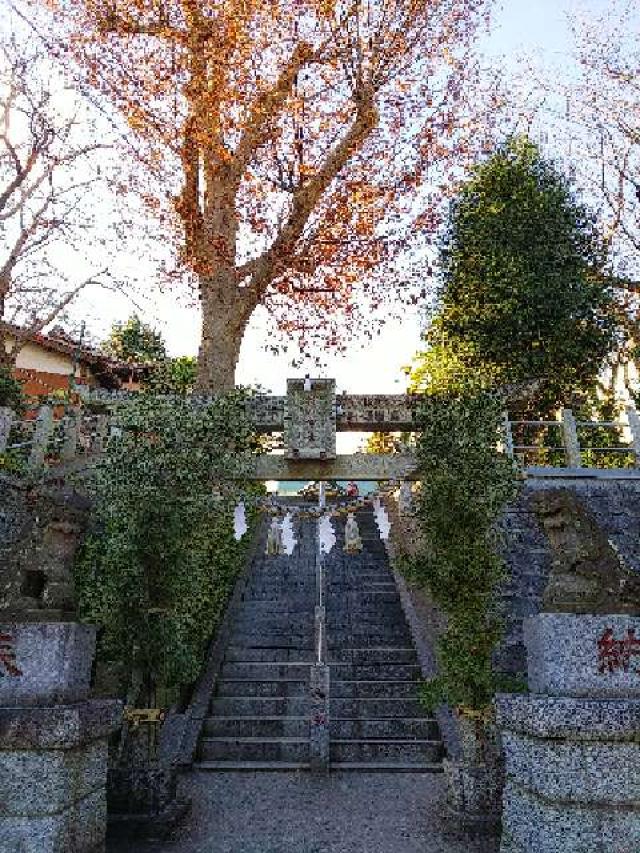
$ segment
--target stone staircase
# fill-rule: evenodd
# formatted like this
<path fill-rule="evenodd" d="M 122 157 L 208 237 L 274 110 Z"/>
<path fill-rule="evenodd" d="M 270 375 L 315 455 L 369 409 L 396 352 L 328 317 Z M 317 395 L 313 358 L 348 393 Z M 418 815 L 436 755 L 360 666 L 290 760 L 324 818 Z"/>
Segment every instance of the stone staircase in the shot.
<path fill-rule="evenodd" d="M 338 544 L 325 559 L 327 578 L 327 632 L 331 682 L 330 720 L 331 740 L 331 768 L 346 770 L 441 771 L 442 744 L 436 720 L 428 715 L 417 699 L 420 670 L 416 652 L 384 546 L 370 511 L 360 511 L 357 517 L 364 548 L 360 555 L 345 555 L 343 551 L 342 526 L 338 525 Z"/>
<path fill-rule="evenodd" d="M 357 514 L 365 546 L 363 554 L 349 557 L 342 552 L 342 523 L 335 524 L 338 542 L 331 554 L 325 557 L 328 658 L 331 676 L 330 728 L 331 732 L 331 767 L 344 770 L 440 771 L 442 747 L 436 723 L 417 702 L 419 668 L 416 653 L 385 552 L 371 513 L 364 511 Z M 256 560 L 246 588 L 200 740 L 197 768 L 216 770 L 308 769 L 309 765 L 309 667 L 314 659 L 314 634 L 316 521 L 295 525 L 299 543 L 292 557 L 267 557 L 261 552 Z"/>
<path fill-rule="evenodd" d="M 292 557 L 266 557 L 263 544 L 254 564 L 233 630 L 200 741 L 198 768 L 216 770 L 307 769 L 309 764 L 309 666 L 314 658 L 314 611 L 316 594 L 314 525 L 307 523 L 295 532 L 299 542 Z"/>

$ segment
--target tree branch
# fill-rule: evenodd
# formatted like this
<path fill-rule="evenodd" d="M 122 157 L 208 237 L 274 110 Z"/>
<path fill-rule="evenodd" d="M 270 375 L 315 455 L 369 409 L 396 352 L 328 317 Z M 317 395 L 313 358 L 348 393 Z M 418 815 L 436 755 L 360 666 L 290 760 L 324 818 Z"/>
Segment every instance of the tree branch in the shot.
<path fill-rule="evenodd" d="M 318 172 L 300 184 L 293 196 L 290 214 L 270 248 L 255 260 L 249 262 L 238 269 L 238 280 L 243 280 L 251 276 L 250 290 L 255 298 L 259 298 L 276 275 L 278 270 L 294 253 L 296 244 L 302 234 L 312 212 L 331 183 L 377 125 L 379 119 L 373 98 L 373 92 L 365 90 L 358 99 L 356 118 L 346 134 L 327 156 L 322 166 Z"/>

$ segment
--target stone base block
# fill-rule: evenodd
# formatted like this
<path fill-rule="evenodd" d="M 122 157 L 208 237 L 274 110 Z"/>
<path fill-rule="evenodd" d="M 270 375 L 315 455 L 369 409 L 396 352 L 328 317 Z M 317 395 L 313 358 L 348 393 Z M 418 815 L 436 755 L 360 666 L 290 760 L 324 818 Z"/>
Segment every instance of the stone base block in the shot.
<path fill-rule="evenodd" d="M 531 693 L 572 697 L 601 697 L 640 698 L 640 618 L 624 615 L 609 615 L 599 616 L 556 613 L 542 613 L 524 620 L 523 629 L 528 655 L 528 682 Z"/>
<path fill-rule="evenodd" d="M 5 670 L 0 678 L 0 707 L 23 707 L 29 705 L 47 706 L 79 702 L 88 698 L 92 663 L 95 650 L 95 627 L 70 622 L 40 624 L 22 623 L 0 623 L 0 631 Z"/>
<path fill-rule="evenodd" d="M 507 776 L 504 797 L 502 853 L 638 853 L 640 845 L 640 699 L 596 699 L 501 695 L 496 700 L 497 718 L 502 731 Z"/>
<path fill-rule="evenodd" d="M 104 700 L 48 708 L 36 706 L 0 708 L 0 853 L 92 853 L 103 850 L 106 827 L 106 793 L 108 736 L 119 724 L 121 717 L 121 702 Z"/>
<path fill-rule="evenodd" d="M 636 808 L 640 814 L 640 743 L 541 739 L 505 732 L 503 738 L 508 777 L 514 779 L 526 790 L 547 800 L 577 803 L 588 807 L 617 806 Z"/>
<path fill-rule="evenodd" d="M 105 848 L 106 820 L 106 798 L 104 789 L 93 792 L 66 809 L 55 814 L 37 817 L 0 817 L 0 853 L 102 853 Z"/>
<path fill-rule="evenodd" d="M 0 817 L 24 817 L 29 818 L 58 814 L 76 801 L 87 796 L 95 790 L 104 788 L 107 775 L 107 744 L 105 739 L 72 750 L 18 751 L 0 750 Z"/>
<path fill-rule="evenodd" d="M 509 782 L 504 797 L 503 832 L 500 853 L 577 853 L 636 853 L 640 848 L 640 810 L 629 810 L 618 808 L 605 808 L 595 809 L 568 804 L 551 803 L 529 792 L 523 791 Z"/>

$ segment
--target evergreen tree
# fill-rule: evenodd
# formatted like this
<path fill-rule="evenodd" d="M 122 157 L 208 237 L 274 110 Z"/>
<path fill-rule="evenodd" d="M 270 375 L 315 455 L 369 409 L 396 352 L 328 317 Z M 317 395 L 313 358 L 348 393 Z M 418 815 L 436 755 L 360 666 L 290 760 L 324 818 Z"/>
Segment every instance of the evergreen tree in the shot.
<path fill-rule="evenodd" d="M 613 299 L 605 272 L 606 260 L 603 246 L 587 209 L 580 204 L 568 182 L 527 138 L 514 139 L 477 168 L 452 204 L 447 230 L 441 247 L 442 281 L 439 312 L 425 338 L 427 349 L 417 355 L 410 373 L 412 391 L 439 393 L 462 388 L 471 377 L 490 386 L 536 379 L 542 380 L 536 403 L 537 411 L 550 411 L 577 391 L 592 388 L 603 361 L 612 348 L 614 334 Z"/>
<path fill-rule="evenodd" d="M 104 350 L 114 357 L 126 362 L 139 363 L 159 362 L 166 360 L 166 348 L 161 334 L 149 325 L 143 323 L 140 317 L 134 312 L 125 323 L 117 323 L 113 325 L 109 338 L 103 345 Z"/>

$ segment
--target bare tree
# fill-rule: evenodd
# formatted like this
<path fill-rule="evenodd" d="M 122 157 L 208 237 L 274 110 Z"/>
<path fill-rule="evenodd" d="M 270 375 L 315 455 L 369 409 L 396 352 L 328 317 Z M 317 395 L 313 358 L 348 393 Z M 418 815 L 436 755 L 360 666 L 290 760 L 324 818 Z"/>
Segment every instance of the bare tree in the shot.
<path fill-rule="evenodd" d="M 232 387 L 241 342 L 253 310 L 264 305 L 287 336 L 337 347 L 356 328 L 369 330 L 372 311 L 401 297 L 424 299 L 425 279 L 415 252 L 434 237 L 453 165 L 466 158 L 479 135 L 472 118 L 477 69 L 471 53 L 475 35 L 491 4 L 486 0 L 280 0 L 276 2 L 189 0 L 33 0 L 22 4 L 36 14 L 43 7 L 54 10 L 51 53 L 72 65 L 105 106 L 126 119 L 140 157 L 136 180 L 143 197 L 173 225 L 164 232 L 174 239 L 175 256 L 198 291 L 203 320 L 198 385 L 205 392 Z"/>
<path fill-rule="evenodd" d="M 84 250 L 98 239 L 94 230 L 100 217 L 100 205 L 95 204 L 99 186 L 104 180 L 104 162 L 107 157 L 107 145 L 93 138 L 86 108 L 59 81 L 53 85 L 45 82 L 51 71 L 36 51 L 12 37 L 0 44 L 0 322 L 0 364 L 10 364 L 15 358 L 25 337 L 46 327 L 89 285 L 115 287 L 107 268 L 92 268 Z M 19 328 L 17 346 L 7 353 L 6 332 L 16 324 Z"/>
<path fill-rule="evenodd" d="M 580 148 L 588 169 L 581 170 L 589 180 L 592 192 L 599 200 L 605 235 L 616 252 L 621 255 L 640 252 L 640 17 L 635 0 L 614 0 L 607 12 L 606 18 L 576 22 L 574 29 L 582 74 L 580 82 L 568 95 L 575 116 L 571 116 L 583 130 L 582 134 L 587 144 Z"/>

